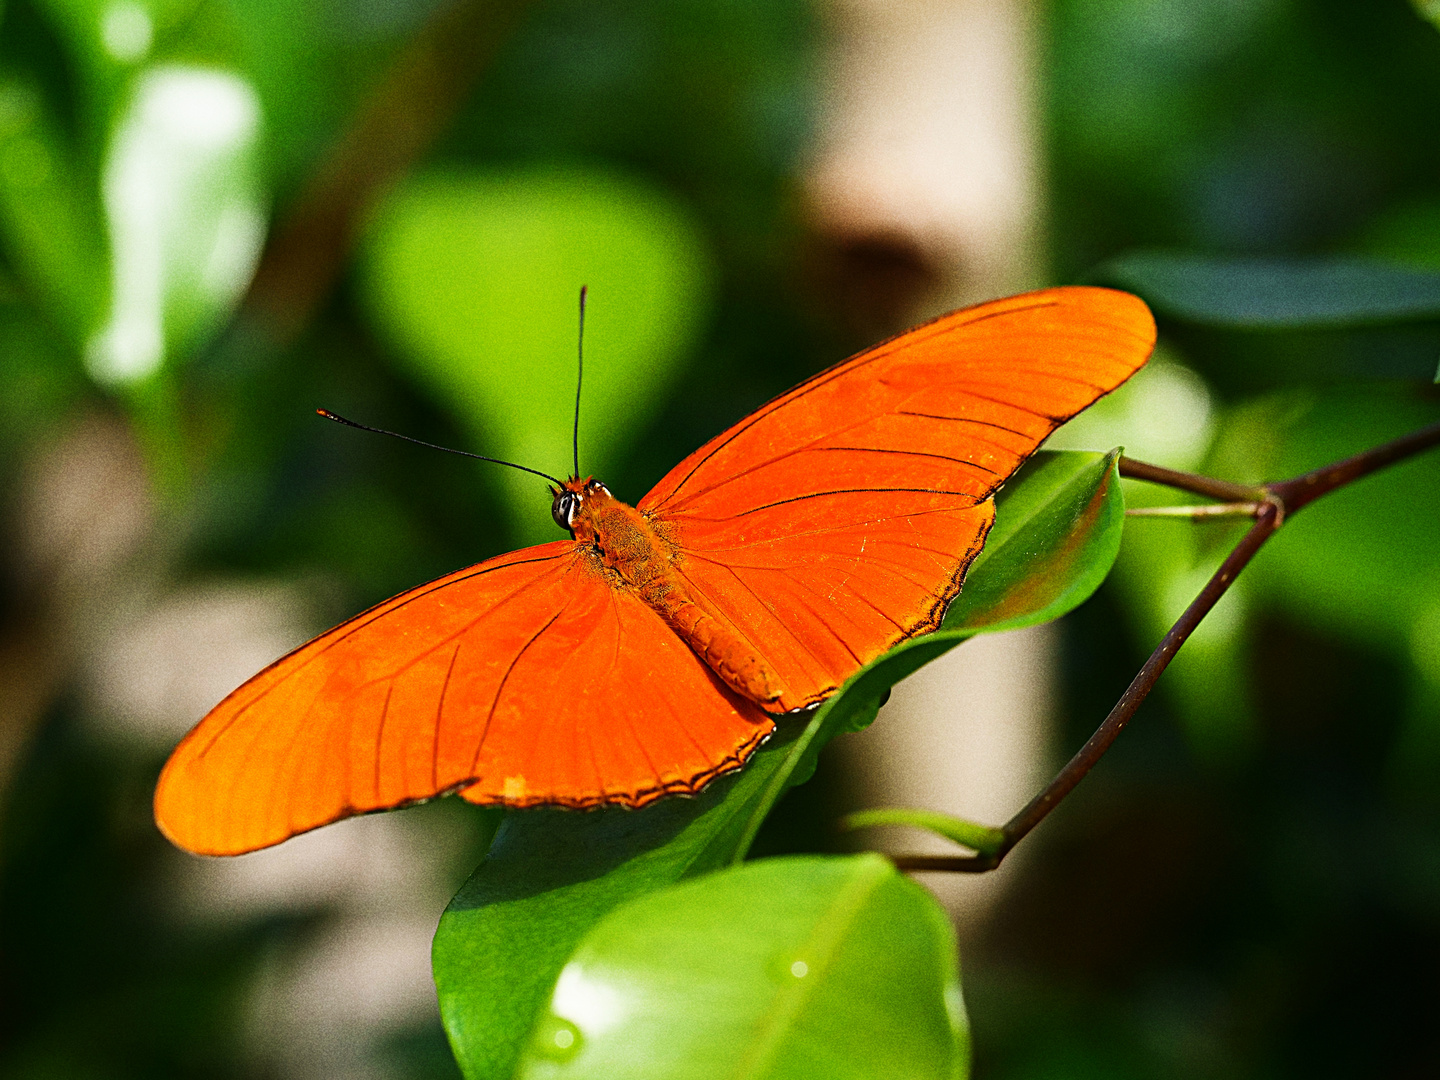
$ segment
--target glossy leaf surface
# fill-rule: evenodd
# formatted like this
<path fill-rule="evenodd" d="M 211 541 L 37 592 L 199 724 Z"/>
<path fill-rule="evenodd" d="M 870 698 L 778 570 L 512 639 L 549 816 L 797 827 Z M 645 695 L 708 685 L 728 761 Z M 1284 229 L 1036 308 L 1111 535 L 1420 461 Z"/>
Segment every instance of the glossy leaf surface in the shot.
<path fill-rule="evenodd" d="M 741 772 L 720 778 L 694 799 L 668 799 L 637 812 L 614 807 L 585 813 L 550 810 L 516 811 L 507 816 L 488 857 L 450 903 L 440 921 L 433 947 L 433 966 L 442 1015 L 458 1061 L 469 1080 L 510 1077 L 523 1043 L 559 972 L 582 936 L 595 922 L 620 903 L 730 862 L 752 810 L 763 800 L 770 779 L 786 761 L 800 726 L 784 724 Z"/>
<path fill-rule="evenodd" d="M 720 778 L 695 799 L 666 800 L 640 811 L 604 810 L 581 814 L 542 810 L 510 814 L 486 860 L 448 906 L 436 934 L 433 961 L 442 1014 L 456 1055 L 470 1080 L 509 1077 L 526 1034 L 563 964 L 587 929 L 620 902 L 742 858 L 767 814 L 786 789 L 809 778 L 818 752 L 835 734 L 868 726 L 890 686 L 987 627 L 943 631 L 904 643 L 861 671 L 806 721 L 799 717 L 786 720 L 739 774 Z M 1098 583 L 1113 556 L 1123 518 L 1118 484 L 1113 482 L 1114 455 L 1070 452 L 1040 455 L 1039 469 L 1025 472 L 1001 493 L 999 519 L 991 536 L 1001 542 L 984 573 L 997 579 L 987 592 L 1005 610 L 1005 627 L 1022 625 L 1027 613 L 1011 594 L 1024 588 L 1027 574 L 1057 573 Z M 1042 606 L 1028 615 L 1055 618 L 1090 594 L 1064 585 L 1028 595 Z M 1100 513 L 1076 512 L 1096 497 L 1106 505 Z M 975 607 L 973 617 L 980 622 L 994 607 Z M 1013 501 L 1020 512 L 1006 514 Z"/>
<path fill-rule="evenodd" d="M 1118 553 L 1124 521 L 1124 505 L 1117 472 L 1120 449 L 1105 454 L 1081 452 L 1040 452 L 1028 463 L 1020 479 L 1005 488 L 998 499 L 997 520 L 958 597 L 946 615 L 943 630 L 962 629 L 996 631 L 1040 624 L 1060 617 L 1087 599 L 1102 583 Z"/>
<path fill-rule="evenodd" d="M 528 1080 L 626 1077 L 630 1080 L 757 1080 L 768 1078 L 951 1080 L 968 1074 L 968 1031 L 961 998 L 952 928 L 936 901 L 876 854 L 843 858 L 807 857 L 761 860 L 631 901 L 596 924 L 561 973 L 548 1009 L 539 1018 L 517 1075 Z"/>

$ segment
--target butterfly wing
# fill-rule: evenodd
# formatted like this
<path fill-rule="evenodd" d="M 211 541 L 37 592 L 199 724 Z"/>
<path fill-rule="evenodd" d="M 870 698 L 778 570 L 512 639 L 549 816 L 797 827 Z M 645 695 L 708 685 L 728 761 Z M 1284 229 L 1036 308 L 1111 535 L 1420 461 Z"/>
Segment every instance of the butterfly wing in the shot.
<path fill-rule="evenodd" d="M 777 673 L 783 688 L 778 704 L 783 711 L 804 707 L 824 698 L 855 670 L 900 640 L 936 628 L 993 521 L 992 495 L 1056 427 L 1129 378 L 1147 360 L 1155 341 L 1155 323 L 1143 302 L 1127 293 L 1072 286 L 1022 295 L 951 313 L 832 367 L 771 402 L 685 459 L 638 504 L 680 551 L 677 567 L 712 615 L 728 624 Z"/>
<path fill-rule="evenodd" d="M 579 544 L 563 541 L 504 555 L 402 594 L 321 635 L 254 677 L 219 704 L 179 745 L 164 769 L 154 797 L 157 824 L 175 844 L 201 854 L 232 854 L 261 848 L 345 816 L 412 803 L 458 788 L 471 802 L 586 807 L 604 802 L 638 806 L 671 792 L 693 792 L 714 776 L 739 765 L 773 727 L 763 712 L 728 689 L 662 621 Z"/>

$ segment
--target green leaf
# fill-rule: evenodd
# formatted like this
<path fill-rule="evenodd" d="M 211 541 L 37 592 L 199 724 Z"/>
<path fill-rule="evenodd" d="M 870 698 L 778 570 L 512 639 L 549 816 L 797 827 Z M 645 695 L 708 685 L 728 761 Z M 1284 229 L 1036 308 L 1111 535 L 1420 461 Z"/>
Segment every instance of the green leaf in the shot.
<path fill-rule="evenodd" d="M 366 280 L 373 311 L 417 377 L 473 427 L 480 451 L 560 476 L 571 472 L 572 411 L 576 385 L 577 298 L 581 285 L 589 286 L 579 453 L 581 472 L 604 475 L 662 400 L 704 322 L 709 306 L 709 263 L 699 232 L 682 207 L 662 192 L 611 172 L 532 167 L 518 171 L 429 177 L 409 182 L 380 211 L 372 233 Z M 516 510 L 516 536 L 529 542 L 553 538 L 554 528 L 537 497 L 537 480 L 515 470 L 496 470 Z"/>
<path fill-rule="evenodd" d="M 927 830 L 951 840 L 980 854 L 988 854 L 998 849 L 1004 840 L 1004 833 L 999 829 L 932 811 L 892 808 L 856 811 L 841 820 L 842 828 L 853 830 L 881 826 L 905 826 Z"/>
<path fill-rule="evenodd" d="M 1113 282 L 1135 291 L 1158 310 L 1187 321 L 1238 328 L 1338 327 L 1386 323 L 1440 316 L 1440 273 L 1363 259 L 1275 260 L 1210 257 L 1158 251 L 1138 251 L 1118 257 L 1096 271 L 1097 279 Z"/>
<path fill-rule="evenodd" d="M 806 1080 L 875 1080 L 879 1078 L 953 1080 L 968 1075 L 969 1035 L 961 997 L 953 930 L 936 901 L 877 855 L 765 859 L 646 896 L 613 912 L 593 928 L 560 975 L 548 1010 L 539 1018 L 516 1075 L 524 1080 L 584 1080 L 624 1077 L 628 1080 Z"/>
<path fill-rule="evenodd" d="M 469 1080 L 507 1080 L 537 1014 L 578 941 L 593 924 L 621 902 L 726 864 L 733 856 L 754 807 L 764 795 L 771 777 L 788 759 L 800 727 L 782 720 L 779 731 L 753 755 L 743 771 L 719 778 L 695 799 L 667 799 L 638 811 L 613 808 L 582 813 L 544 809 L 509 813 L 488 856 L 446 908 L 435 935 L 432 960 L 442 1016 L 460 1067 Z"/>
<path fill-rule="evenodd" d="M 1118 554 L 1124 522 L 1124 504 L 1118 472 L 1119 448 L 1106 453 L 1042 452 L 1035 455 L 1018 478 L 1002 490 L 997 505 L 997 520 L 985 545 L 968 573 L 964 587 L 946 615 L 943 630 L 1003 630 L 1035 625 L 1058 618 L 1088 599 L 1104 580 Z"/>
<path fill-rule="evenodd" d="M 1440 27 L 1440 0 L 1411 0 L 1420 15 Z"/>

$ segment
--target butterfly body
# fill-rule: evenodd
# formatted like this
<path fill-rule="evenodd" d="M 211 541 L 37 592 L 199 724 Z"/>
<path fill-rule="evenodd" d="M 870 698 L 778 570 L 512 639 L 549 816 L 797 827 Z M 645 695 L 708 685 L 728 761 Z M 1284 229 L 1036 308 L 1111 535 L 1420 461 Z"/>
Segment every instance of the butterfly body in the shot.
<path fill-rule="evenodd" d="M 707 606 L 704 597 L 691 587 L 678 567 L 684 559 L 681 551 L 647 515 L 620 500 L 592 478 L 572 478 L 556 493 L 552 513 L 558 521 L 564 518 L 577 543 L 589 546 L 616 576 L 616 587 L 630 589 L 665 621 L 728 686 L 761 707 L 778 711 L 779 679 L 740 632 Z"/>
<path fill-rule="evenodd" d="M 632 507 L 591 478 L 572 477 L 555 490 L 551 515 L 570 538 L 496 557 L 391 598 L 303 645 L 228 695 L 176 748 L 156 785 L 156 822 L 177 845 L 198 853 L 232 854 L 261 848 L 339 818 L 456 792 L 476 804 L 639 807 L 668 794 L 689 794 L 743 763 L 774 727 L 772 716 L 815 706 L 866 664 L 902 640 L 937 628 L 994 521 L 994 493 L 1059 424 L 1123 382 L 1143 364 L 1155 342 L 1154 322 L 1141 300 L 1112 290 L 1070 287 L 1025 294 L 951 313 L 829 368 L 770 402 L 687 457 Z"/>

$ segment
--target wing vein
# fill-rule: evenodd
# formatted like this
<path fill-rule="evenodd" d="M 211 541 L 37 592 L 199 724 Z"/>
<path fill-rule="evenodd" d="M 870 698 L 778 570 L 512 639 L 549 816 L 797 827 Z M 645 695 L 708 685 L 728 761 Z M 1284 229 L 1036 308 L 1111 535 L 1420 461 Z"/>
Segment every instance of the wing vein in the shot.
<path fill-rule="evenodd" d="M 380 612 L 362 626 L 345 625 L 347 632 L 326 643 L 324 647 L 307 656 L 283 677 L 262 687 L 253 698 L 238 708 L 213 734 L 204 747 L 196 749 L 196 759 L 203 759 L 210 751 L 244 715 L 291 679 L 308 669 L 321 656 L 346 638 L 383 616 L 400 609 L 403 605 L 397 606 Z M 369 680 L 357 689 L 363 689 L 389 678 L 397 677 L 434 651 L 460 635 L 467 633 L 482 621 L 515 599 L 527 590 L 539 585 L 539 579 L 532 578 L 476 616 L 471 621 L 397 669 Z M 406 598 L 406 604 L 447 587 L 469 581 L 482 575 L 478 573 L 466 577 L 432 584 L 436 587 Z M 277 666 L 316 642 L 323 639 L 323 635 L 277 661 L 259 673 L 229 696 L 226 701 Z M 505 564 L 491 569 L 491 571 L 555 560 L 547 558 Z M 384 606 L 383 602 L 355 617 L 351 623 Z M 572 557 L 574 552 L 567 552 L 554 558 Z M 225 706 L 223 700 L 217 709 Z"/>
<path fill-rule="evenodd" d="M 810 493 L 795 496 L 742 511 L 732 517 L 746 516 L 780 506 L 811 499 L 848 494 L 891 493 L 911 493 L 949 496 L 968 499 L 973 498 L 968 493 L 941 489 L 901 487 L 885 487 L 883 488 L 866 488 L 836 489 Z M 730 520 L 726 519 L 693 518 L 690 520 Z"/>
<path fill-rule="evenodd" d="M 510 677 L 527 651 L 543 636 L 564 612 L 563 608 L 553 615 L 525 644 L 508 663 L 494 694 L 472 758 L 470 773 L 474 773 L 502 694 Z"/>
<path fill-rule="evenodd" d="M 376 734 L 374 756 L 374 790 L 376 799 L 380 799 L 380 785 L 383 738 L 394 685 L 392 680 L 386 689 L 386 694 Z"/>
<path fill-rule="evenodd" d="M 972 325 L 992 319 L 1060 305 L 1060 300 L 1047 299 L 994 311 L 979 313 L 965 319 L 955 319 L 956 313 L 940 316 L 930 322 L 893 337 L 815 374 L 791 390 L 770 400 L 729 431 L 724 438 L 698 458 L 690 470 L 658 505 L 650 508 L 651 512 L 657 512 L 676 497 L 702 465 L 731 442 L 785 405 L 800 399 L 836 378 L 891 355 L 898 343 L 927 339 L 936 333 Z"/>
<path fill-rule="evenodd" d="M 434 731 L 432 743 L 432 774 L 431 787 L 437 791 L 440 787 L 438 780 L 438 757 L 443 719 L 443 710 L 454 669 L 463 643 L 462 635 L 456 635 L 454 648 L 440 690 L 433 727 Z"/>

